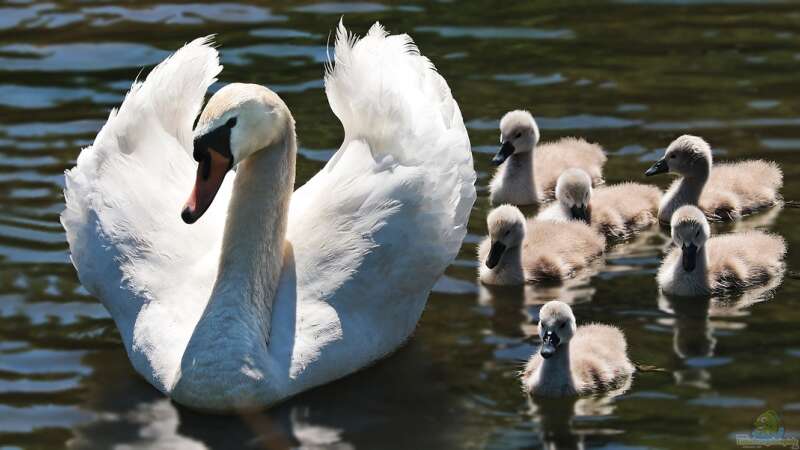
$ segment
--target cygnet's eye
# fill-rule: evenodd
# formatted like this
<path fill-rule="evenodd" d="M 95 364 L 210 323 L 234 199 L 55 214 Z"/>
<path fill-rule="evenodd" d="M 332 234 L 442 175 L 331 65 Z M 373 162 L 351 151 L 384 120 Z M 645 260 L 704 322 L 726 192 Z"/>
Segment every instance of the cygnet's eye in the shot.
<path fill-rule="evenodd" d="M 699 231 L 698 229 L 695 235 L 695 237 L 699 237 L 700 233 L 700 229 Z"/>
<path fill-rule="evenodd" d="M 225 127 L 226 127 L 230 129 L 236 126 L 237 122 L 237 118 L 236 117 L 232 117 L 225 123 Z"/>
<path fill-rule="evenodd" d="M 522 136 L 522 132 L 519 132 L 519 131 L 515 134 L 515 138 L 520 138 Z"/>
<path fill-rule="evenodd" d="M 559 328 L 562 329 L 564 329 L 566 325 L 566 322 L 562 322 Z"/>
<path fill-rule="evenodd" d="M 511 229 L 507 229 L 504 234 L 504 236 L 506 236 L 510 235 L 511 231 Z"/>
<path fill-rule="evenodd" d="M 676 153 L 672 153 L 670 156 L 671 159 L 673 159 L 677 157 L 677 154 Z"/>

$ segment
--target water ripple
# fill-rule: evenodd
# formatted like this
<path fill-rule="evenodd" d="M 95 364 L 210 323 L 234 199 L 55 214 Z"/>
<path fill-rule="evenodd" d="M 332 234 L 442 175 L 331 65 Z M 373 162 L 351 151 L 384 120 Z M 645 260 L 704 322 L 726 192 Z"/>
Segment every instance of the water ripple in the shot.
<path fill-rule="evenodd" d="M 9 107 L 31 109 L 51 108 L 65 103 L 89 100 L 94 103 L 105 104 L 114 104 L 120 101 L 120 96 L 99 92 L 93 89 L 46 87 L 38 87 L 8 84 L 10 85 L 0 85 L 0 105 Z"/>
<path fill-rule="evenodd" d="M 0 432 L 13 432 L 17 433 L 30 432 L 37 429 L 48 427 L 58 427 L 69 428 L 89 422 L 95 419 L 95 414 L 73 406 L 39 405 L 21 408 L 0 405 L 0 414 L 3 418 L 0 422 Z"/>
<path fill-rule="evenodd" d="M 0 46 L 0 71 L 80 72 L 88 72 L 136 67 L 155 64 L 168 56 L 167 52 L 142 44 L 120 43 L 75 43 L 39 46 L 28 44 L 13 44 Z"/>
<path fill-rule="evenodd" d="M 158 23 L 177 24 L 200 24 L 210 22 L 253 23 L 274 22 L 287 20 L 286 16 L 272 14 L 269 8 L 260 7 L 235 3 L 219 3 L 217 4 L 167 4 L 155 5 L 148 8 L 129 8 L 118 6 L 86 7 L 82 11 L 95 26 L 107 26 L 122 22 Z"/>
<path fill-rule="evenodd" d="M 293 11 L 304 13 L 329 14 L 362 13 L 374 13 L 386 11 L 390 9 L 388 6 L 378 3 L 360 2 L 340 2 L 335 3 L 319 3 L 303 6 L 293 8 Z"/>
<path fill-rule="evenodd" d="M 442 37 L 449 38 L 461 38 L 466 37 L 480 39 L 539 39 L 543 40 L 554 39 L 571 39 L 575 37 L 574 31 L 568 29 L 550 29 L 528 28 L 506 27 L 468 27 L 446 26 L 422 26 L 414 28 L 416 32 L 435 33 Z"/>

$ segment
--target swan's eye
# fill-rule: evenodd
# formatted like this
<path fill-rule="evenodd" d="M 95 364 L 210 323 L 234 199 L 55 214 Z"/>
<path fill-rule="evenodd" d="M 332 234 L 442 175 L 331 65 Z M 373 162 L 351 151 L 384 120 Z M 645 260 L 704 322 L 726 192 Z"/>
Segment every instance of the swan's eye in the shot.
<path fill-rule="evenodd" d="M 515 138 L 519 138 L 523 135 L 522 134 L 521 132 L 517 132 L 515 135 Z"/>
<path fill-rule="evenodd" d="M 678 154 L 674 153 L 670 155 L 670 158 L 673 159 L 677 157 L 677 155 Z"/>
<path fill-rule="evenodd" d="M 564 329 L 566 325 L 566 322 L 562 322 L 559 328 L 562 329 Z"/>
<path fill-rule="evenodd" d="M 229 128 L 229 129 L 234 127 L 237 123 L 237 119 L 236 117 L 232 117 L 225 123 L 225 127 Z"/>
<path fill-rule="evenodd" d="M 504 236 L 506 236 L 510 235 L 511 231 L 511 229 L 509 229 L 505 231 Z"/>
<path fill-rule="evenodd" d="M 700 231 L 699 229 L 696 233 L 695 237 L 699 237 L 700 233 Z"/>

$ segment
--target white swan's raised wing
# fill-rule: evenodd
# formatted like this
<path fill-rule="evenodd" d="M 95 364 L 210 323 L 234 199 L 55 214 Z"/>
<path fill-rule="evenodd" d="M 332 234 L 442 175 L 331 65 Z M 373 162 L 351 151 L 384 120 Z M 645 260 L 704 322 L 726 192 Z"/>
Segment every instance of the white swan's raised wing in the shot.
<path fill-rule="evenodd" d="M 170 348 L 171 344 L 186 343 L 182 328 L 196 323 L 196 319 L 182 320 L 184 314 L 202 311 L 195 306 L 186 309 L 185 304 L 206 301 L 215 277 L 226 207 L 230 196 L 230 178 L 221 190 L 214 205 L 202 220 L 190 228 L 180 218 L 181 208 L 194 181 L 196 166 L 191 158 L 193 122 L 202 105 L 205 93 L 221 69 L 216 51 L 208 38 L 192 41 L 153 69 L 144 82 L 135 82 L 118 111 L 113 111 L 91 146 L 81 150 L 76 167 L 66 172 L 66 208 L 61 218 L 71 250 L 71 257 L 83 285 L 104 303 L 117 323 L 134 365 L 149 364 L 134 354 L 148 346 L 180 354 L 184 348 Z M 144 306 L 151 310 L 150 320 L 136 320 Z M 160 379 L 174 368 L 152 368 Z M 158 343 L 148 328 L 163 328 Z M 176 342 L 164 342 L 164 336 L 174 336 Z M 152 381 L 164 390 L 163 379 Z"/>
<path fill-rule="evenodd" d="M 355 40 L 340 24 L 335 49 L 335 63 L 326 76 L 326 91 L 331 108 L 345 128 L 344 143 L 327 165 L 292 197 L 288 238 L 293 245 L 297 262 L 298 316 L 304 319 L 298 328 L 291 366 L 292 377 L 305 376 L 312 385 L 317 374 L 341 376 L 396 349 L 414 329 L 433 285 L 456 256 L 465 235 L 468 216 L 475 199 L 475 175 L 468 136 L 458 107 L 446 83 L 407 35 L 389 36 L 377 23 L 363 39 Z M 279 297 L 273 322 L 273 339 L 280 328 L 282 312 Z M 317 362 L 330 370 L 307 370 Z"/>

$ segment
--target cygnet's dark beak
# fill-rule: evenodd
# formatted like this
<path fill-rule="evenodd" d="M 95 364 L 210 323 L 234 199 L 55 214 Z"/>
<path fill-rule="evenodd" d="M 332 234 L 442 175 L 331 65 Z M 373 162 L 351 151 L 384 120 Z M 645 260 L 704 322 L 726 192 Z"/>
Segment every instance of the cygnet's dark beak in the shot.
<path fill-rule="evenodd" d="M 541 356 L 546 359 L 552 356 L 555 352 L 558 345 L 560 341 L 559 337 L 552 331 L 547 331 L 544 336 L 540 351 Z"/>
<path fill-rule="evenodd" d="M 696 265 L 697 253 L 698 247 L 692 244 L 682 246 L 682 263 L 683 269 L 687 272 L 691 272 L 695 269 Z"/>
<path fill-rule="evenodd" d="M 573 219 L 582 221 L 588 224 L 590 223 L 591 219 L 590 215 L 590 211 L 588 205 L 579 206 L 575 205 L 570 208 L 570 212 Z"/>
<path fill-rule="evenodd" d="M 500 148 L 492 160 L 492 164 L 496 166 L 500 165 L 510 156 L 514 153 L 515 149 L 513 145 L 510 141 L 506 141 L 502 143 Z"/>
<path fill-rule="evenodd" d="M 488 256 L 485 262 L 486 266 L 490 269 L 492 269 L 497 266 L 503 254 L 507 247 L 502 243 L 497 241 L 492 243 Z"/>
<path fill-rule="evenodd" d="M 654 164 L 645 172 L 645 176 L 651 176 L 663 173 L 669 172 L 669 168 L 666 159 L 662 158 Z"/>

